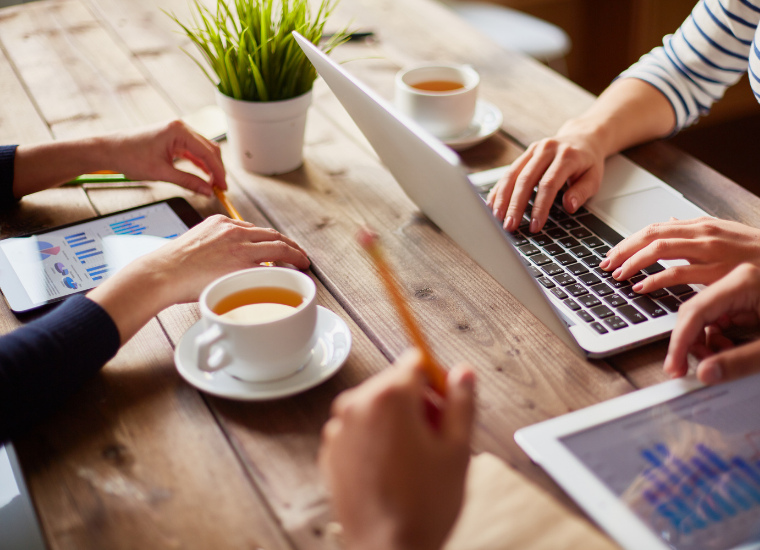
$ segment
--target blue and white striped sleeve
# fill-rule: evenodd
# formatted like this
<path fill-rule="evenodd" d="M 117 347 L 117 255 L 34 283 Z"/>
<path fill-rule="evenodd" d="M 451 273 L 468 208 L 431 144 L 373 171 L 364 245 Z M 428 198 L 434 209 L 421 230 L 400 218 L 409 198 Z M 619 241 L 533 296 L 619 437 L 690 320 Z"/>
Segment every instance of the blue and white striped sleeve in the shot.
<path fill-rule="evenodd" d="M 675 34 L 664 37 L 662 46 L 654 49 L 621 74 L 619 78 L 636 78 L 646 81 L 658 89 L 670 101 L 676 116 L 676 131 L 695 123 L 700 117 L 708 114 L 713 103 L 721 99 L 727 88 L 735 84 L 749 67 L 753 88 L 757 97 L 760 86 L 760 54 L 755 43 L 755 37 L 760 17 L 760 0 L 701 0 Z"/>

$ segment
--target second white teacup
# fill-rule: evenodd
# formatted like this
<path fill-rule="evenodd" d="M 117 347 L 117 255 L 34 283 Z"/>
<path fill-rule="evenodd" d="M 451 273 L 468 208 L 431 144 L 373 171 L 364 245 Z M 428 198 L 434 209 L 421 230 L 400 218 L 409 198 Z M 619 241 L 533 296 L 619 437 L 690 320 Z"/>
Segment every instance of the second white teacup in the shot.
<path fill-rule="evenodd" d="M 274 267 L 260 267 L 237 272 L 216 280 L 204 289 L 199 301 L 204 330 L 195 340 L 199 369 L 210 373 L 223 369 L 229 374 L 246 381 L 261 382 L 284 378 L 298 371 L 309 360 L 314 341 L 317 313 L 315 284 L 306 274 L 290 269 Z M 262 296 L 269 296 L 263 303 L 259 302 Z"/>
<path fill-rule="evenodd" d="M 480 80 L 478 73 L 471 67 L 464 65 L 436 65 L 417 67 L 401 71 L 396 75 L 395 94 L 395 105 L 403 113 L 410 117 L 436 137 L 443 139 L 455 137 L 467 130 L 474 118 L 477 100 L 477 93 Z"/>

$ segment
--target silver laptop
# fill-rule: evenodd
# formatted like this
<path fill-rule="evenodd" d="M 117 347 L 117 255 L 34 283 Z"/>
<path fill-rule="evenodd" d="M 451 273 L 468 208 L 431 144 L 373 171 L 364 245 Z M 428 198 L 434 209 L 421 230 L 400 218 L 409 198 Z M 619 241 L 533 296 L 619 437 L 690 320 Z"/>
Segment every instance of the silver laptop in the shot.
<path fill-rule="evenodd" d="M 348 73 L 302 36 L 294 32 L 296 40 L 410 199 L 497 281 L 521 302 L 564 342 L 579 354 L 591 357 L 602 357 L 667 336 L 675 325 L 677 308 L 699 289 L 688 285 L 679 285 L 643 296 L 630 290 L 635 282 L 678 262 L 654 263 L 627 281 L 616 281 L 598 267 L 607 250 L 629 235 L 651 223 L 666 221 L 672 216 L 685 219 L 708 215 L 666 184 L 620 155 L 608 159 L 600 192 L 574 215 L 563 210 L 560 199 L 556 200 L 545 228 L 538 234 L 528 233 L 528 217 L 524 218 L 520 229 L 512 234 L 505 232 L 483 200 L 491 187 L 498 180 L 499 170 L 468 176 L 455 153 Z"/>

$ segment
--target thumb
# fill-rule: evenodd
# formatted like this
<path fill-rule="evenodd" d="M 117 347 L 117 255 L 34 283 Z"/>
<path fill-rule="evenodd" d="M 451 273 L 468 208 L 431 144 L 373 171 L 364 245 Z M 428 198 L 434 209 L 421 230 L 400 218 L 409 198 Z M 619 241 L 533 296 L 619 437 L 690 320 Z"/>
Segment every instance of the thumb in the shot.
<path fill-rule="evenodd" d="M 710 385 L 732 381 L 755 373 L 760 372 L 760 341 L 755 341 L 711 356 L 700 363 L 697 369 L 697 377 L 704 383 Z"/>
<path fill-rule="evenodd" d="M 196 175 L 185 172 L 174 167 L 169 167 L 161 173 L 161 180 L 175 184 L 195 192 L 208 196 L 212 195 L 212 189 L 210 184 Z"/>
<path fill-rule="evenodd" d="M 455 442 L 469 444 L 471 436 L 475 412 L 474 373 L 470 365 L 459 365 L 449 372 L 447 378 L 447 394 L 441 422 L 442 432 L 447 438 Z"/>
<path fill-rule="evenodd" d="M 599 187 L 601 180 L 601 173 L 596 169 L 592 167 L 573 183 L 564 195 L 563 200 L 563 205 L 568 212 L 574 212 L 584 204 L 589 198 L 595 194 Z"/>

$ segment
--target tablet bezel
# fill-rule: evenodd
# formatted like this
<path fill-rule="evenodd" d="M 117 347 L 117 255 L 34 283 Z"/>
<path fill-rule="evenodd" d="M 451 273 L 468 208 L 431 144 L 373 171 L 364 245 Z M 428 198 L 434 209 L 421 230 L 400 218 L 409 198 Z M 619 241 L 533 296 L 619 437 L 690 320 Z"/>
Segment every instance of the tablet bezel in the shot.
<path fill-rule="evenodd" d="M 655 550 L 671 550 L 668 546 L 590 470 L 561 442 L 561 438 L 652 407 L 705 387 L 694 376 L 666 382 L 621 396 L 586 408 L 518 430 L 513 438 L 531 459 L 545 470 L 581 508 L 622 547 L 628 550 L 637 550 L 644 548 Z"/>
<path fill-rule="evenodd" d="M 32 302 L 2 248 L 0 248 L 0 289 L 10 309 L 16 313 L 22 313 L 64 300 L 70 296 L 86 293 L 92 289 L 87 289 L 64 296 L 58 297 L 39 303 Z M 188 201 L 180 197 L 174 197 L 168 199 L 157 201 L 123 210 L 109 213 L 71 223 L 48 228 L 43 230 L 21 235 L 13 236 L 7 238 L 22 238 L 34 236 L 41 236 L 53 231 L 73 227 L 94 221 L 154 206 L 159 204 L 166 203 L 189 229 L 201 222 L 203 218 L 192 206 Z"/>

